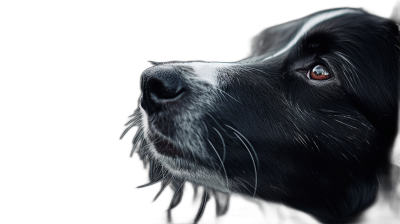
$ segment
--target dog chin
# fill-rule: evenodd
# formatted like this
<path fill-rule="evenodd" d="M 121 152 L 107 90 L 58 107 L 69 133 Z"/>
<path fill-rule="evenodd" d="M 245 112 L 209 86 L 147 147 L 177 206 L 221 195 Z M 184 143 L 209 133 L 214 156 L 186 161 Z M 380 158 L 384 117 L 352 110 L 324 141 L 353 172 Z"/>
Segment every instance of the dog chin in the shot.
<path fill-rule="evenodd" d="M 230 193 L 232 188 L 233 188 L 233 184 L 226 180 L 221 175 L 217 173 L 213 170 L 198 164 L 195 165 L 194 163 L 184 158 L 178 157 L 172 157 L 161 154 L 158 151 L 155 147 L 151 147 L 150 149 L 154 159 L 155 159 L 175 177 L 189 181 L 193 183 L 226 193 Z"/>

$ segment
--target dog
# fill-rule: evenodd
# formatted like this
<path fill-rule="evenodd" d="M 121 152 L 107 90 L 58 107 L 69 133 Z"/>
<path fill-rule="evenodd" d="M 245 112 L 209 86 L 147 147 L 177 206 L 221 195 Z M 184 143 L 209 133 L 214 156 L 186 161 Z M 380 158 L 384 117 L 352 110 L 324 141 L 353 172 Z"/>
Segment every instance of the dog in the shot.
<path fill-rule="evenodd" d="M 177 206 L 183 197 L 183 189 L 186 183 L 204 187 L 201 206 L 193 222 L 198 222 L 210 197 L 214 196 L 217 203 L 217 215 L 226 214 L 229 203 L 229 195 L 235 193 L 280 203 L 309 214 L 324 223 L 336 223 L 353 222 L 374 202 L 379 188 L 390 192 L 393 180 L 387 177 L 393 173 L 390 157 L 397 132 L 399 81 L 399 54 L 400 40 L 399 27 L 394 20 L 378 17 L 360 9 L 339 8 L 319 12 L 300 19 L 266 29 L 253 39 L 251 55 L 241 61 L 229 63 L 221 62 L 188 61 L 152 62 L 153 66 L 145 70 L 141 76 L 141 94 L 138 107 L 133 114 L 121 138 L 133 127 L 138 127 L 133 143 L 132 153 L 136 150 L 145 164 L 149 164 L 149 183 L 139 187 L 149 186 L 161 182 L 162 186 L 156 197 L 169 185 L 175 190 L 168 212 Z"/>

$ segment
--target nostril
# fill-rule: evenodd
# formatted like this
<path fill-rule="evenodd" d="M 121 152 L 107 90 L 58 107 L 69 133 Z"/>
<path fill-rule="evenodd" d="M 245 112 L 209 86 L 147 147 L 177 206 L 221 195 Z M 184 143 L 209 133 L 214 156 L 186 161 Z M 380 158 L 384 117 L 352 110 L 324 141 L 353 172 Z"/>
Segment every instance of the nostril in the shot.
<path fill-rule="evenodd" d="M 174 75 L 174 76 L 167 74 L 166 74 L 162 76 L 164 77 L 151 77 L 147 82 L 147 87 L 150 93 L 158 99 L 160 100 L 164 100 L 173 99 L 177 97 L 184 91 L 182 82 L 181 80 L 178 76 Z"/>
<path fill-rule="evenodd" d="M 177 70 L 177 68 L 171 65 L 157 65 L 150 68 L 143 72 L 141 80 L 142 97 L 141 104 L 142 108 L 146 111 L 149 116 L 160 111 L 164 108 L 165 109 L 176 106 L 179 101 L 188 89 L 187 83 L 181 77 L 180 71 Z"/>

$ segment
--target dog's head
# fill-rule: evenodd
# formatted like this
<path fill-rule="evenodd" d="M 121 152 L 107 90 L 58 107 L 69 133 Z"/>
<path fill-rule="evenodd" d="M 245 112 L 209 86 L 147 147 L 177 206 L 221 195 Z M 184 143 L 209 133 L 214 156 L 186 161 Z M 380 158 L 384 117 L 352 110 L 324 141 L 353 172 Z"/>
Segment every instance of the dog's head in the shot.
<path fill-rule="evenodd" d="M 162 181 L 164 187 L 171 182 L 176 191 L 170 209 L 179 203 L 185 181 L 204 186 L 206 190 L 203 202 L 205 204 L 208 193 L 220 194 L 238 193 L 283 203 L 313 215 L 325 222 L 348 221 L 374 200 L 377 188 L 377 175 L 386 171 L 390 150 L 397 132 L 399 58 L 399 28 L 393 21 L 375 16 L 358 9 L 343 8 L 319 12 L 304 18 L 266 29 L 254 39 L 251 56 L 241 61 L 231 63 L 194 61 L 157 63 L 142 73 L 141 82 L 142 95 L 139 100 L 139 105 L 128 127 L 139 126 L 133 142 L 143 160 L 150 163 L 150 178 L 152 182 Z M 221 214 L 226 208 L 220 208 Z"/>

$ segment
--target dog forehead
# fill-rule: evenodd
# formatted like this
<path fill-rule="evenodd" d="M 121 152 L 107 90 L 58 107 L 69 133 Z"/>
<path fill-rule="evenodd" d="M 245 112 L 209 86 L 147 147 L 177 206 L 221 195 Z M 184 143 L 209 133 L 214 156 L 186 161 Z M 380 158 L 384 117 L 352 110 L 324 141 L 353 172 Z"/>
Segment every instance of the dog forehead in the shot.
<path fill-rule="evenodd" d="M 304 37 L 307 33 L 318 25 L 329 20 L 349 14 L 363 13 L 363 11 L 358 9 L 344 8 L 340 8 L 338 9 L 328 10 L 319 12 L 300 19 L 272 27 L 265 30 L 258 35 L 254 38 L 253 43 L 252 49 L 253 51 L 251 57 L 264 56 L 261 61 L 266 61 L 270 59 L 280 55 L 286 52 L 296 45 L 300 39 Z"/>

